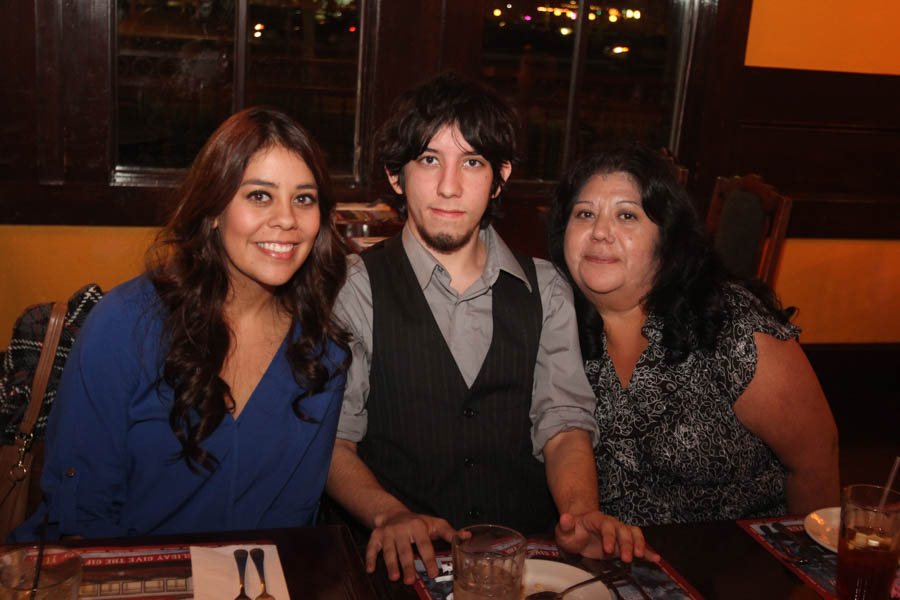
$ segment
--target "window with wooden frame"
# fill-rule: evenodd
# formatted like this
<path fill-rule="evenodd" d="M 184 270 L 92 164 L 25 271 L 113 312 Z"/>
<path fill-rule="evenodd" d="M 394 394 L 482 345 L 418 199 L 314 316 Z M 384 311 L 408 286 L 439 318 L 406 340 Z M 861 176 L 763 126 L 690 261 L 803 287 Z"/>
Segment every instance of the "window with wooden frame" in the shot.
<path fill-rule="evenodd" d="M 266 105 L 282 109 L 308 128 L 325 150 L 332 173 L 350 174 L 353 170 L 361 27 L 360 0 L 130 0 L 117 2 L 115 47 L 116 135 L 117 166 L 128 168 L 186 168 L 210 134 L 229 115 L 247 106 Z"/>
<path fill-rule="evenodd" d="M 114 0 L 35 0 L 34 5 L 7 3 L 0 37 L 9 57 L 4 125 L 13 142 L 4 149 L 0 170 L 9 192 L 1 202 L 6 223 L 125 225 L 159 224 L 172 189 L 209 133 L 232 112 L 254 104 L 271 104 L 295 116 L 324 146 L 340 200 L 370 202 L 390 193 L 371 145 L 396 96 L 444 69 L 487 82 L 515 103 L 523 118 L 520 143 L 522 161 L 505 193 L 507 204 L 546 198 L 552 182 L 573 157 L 613 132 L 637 136 L 654 145 L 670 145 L 680 122 L 679 106 L 699 0 L 628 0 L 632 16 L 629 22 L 626 5 L 596 7 L 588 1 L 546 3 L 485 0 Z M 619 29 L 609 20 L 613 7 L 624 14 Z M 493 14 L 497 10 L 519 12 L 504 22 Z M 623 57 L 614 48 L 628 42 L 630 55 Z M 14 197 L 40 198 L 36 203 L 14 203 Z M 656 24 L 645 33 L 638 21 Z"/>

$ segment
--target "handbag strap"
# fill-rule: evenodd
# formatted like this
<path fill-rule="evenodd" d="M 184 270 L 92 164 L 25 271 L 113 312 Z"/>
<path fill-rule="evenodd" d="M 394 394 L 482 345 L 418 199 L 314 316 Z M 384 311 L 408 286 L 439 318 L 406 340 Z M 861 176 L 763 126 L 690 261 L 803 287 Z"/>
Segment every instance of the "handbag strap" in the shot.
<path fill-rule="evenodd" d="M 28 407 L 23 417 L 20 427 L 20 433 L 27 436 L 31 433 L 38 417 L 54 362 L 58 345 L 60 339 L 67 308 L 67 302 L 55 302 L 52 308 L 38 363 L 32 384 L 32 391 Z"/>

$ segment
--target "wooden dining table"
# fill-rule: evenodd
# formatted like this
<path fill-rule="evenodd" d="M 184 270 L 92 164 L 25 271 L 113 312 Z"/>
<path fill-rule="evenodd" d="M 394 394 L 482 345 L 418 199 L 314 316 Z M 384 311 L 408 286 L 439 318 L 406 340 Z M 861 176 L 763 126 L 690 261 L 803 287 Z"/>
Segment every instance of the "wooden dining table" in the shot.
<path fill-rule="evenodd" d="M 210 544 L 275 543 L 280 561 L 290 595 L 292 600 L 374 600 L 378 598 L 368 576 L 365 572 L 358 548 L 346 526 L 338 525 L 312 527 L 256 530 L 243 531 L 95 539 L 64 540 L 62 544 L 72 547 L 114 547 Z"/>
<path fill-rule="evenodd" d="M 643 529 L 646 540 L 687 582 L 707 600 L 777 600 L 781 599 L 802 600 L 820 599 L 821 597 L 761 546 L 733 520 L 707 523 L 650 526 Z M 419 597 L 412 588 L 401 583 L 389 581 L 383 564 L 380 560 L 377 569 L 369 578 L 378 599 L 414 600 Z M 576 557 L 568 557 L 567 561 L 590 571 L 590 566 Z"/>
<path fill-rule="evenodd" d="M 821 599 L 817 593 L 767 551 L 733 520 L 705 523 L 650 526 L 643 529 L 647 542 L 707 600 L 723 599 L 732 600 L 777 600 L 781 599 L 802 600 Z"/>
<path fill-rule="evenodd" d="M 64 544 L 75 547 L 104 546 L 133 546 L 212 543 L 228 544 L 270 541 L 276 545 L 289 591 L 292 599 L 351 600 L 418 600 L 418 595 L 411 586 L 389 580 L 383 562 L 379 559 L 375 572 L 367 575 L 363 566 L 364 546 L 354 539 L 345 525 L 330 525 L 313 527 L 198 534 L 191 534 L 98 540 L 66 540 Z M 814 600 L 819 595 L 779 562 L 733 521 L 696 524 L 651 526 L 643 529 L 647 541 L 678 573 L 706 599 L 749 600 L 768 599 Z M 578 557 L 566 557 L 567 561 L 583 567 Z"/>

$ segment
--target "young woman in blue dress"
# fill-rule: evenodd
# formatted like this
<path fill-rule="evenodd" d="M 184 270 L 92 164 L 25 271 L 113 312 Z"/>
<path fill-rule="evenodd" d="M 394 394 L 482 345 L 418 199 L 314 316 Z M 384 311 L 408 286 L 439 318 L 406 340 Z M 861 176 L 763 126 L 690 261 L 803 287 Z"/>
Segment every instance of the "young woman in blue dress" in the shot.
<path fill-rule="evenodd" d="M 47 518 L 49 536 L 103 537 L 309 525 L 314 519 L 331 458 L 348 360 L 346 334 L 332 321 L 332 303 L 344 279 L 344 247 L 331 221 L 334 203 L 322 154 L 309 134 L 289 117 L 272 109 L 251 108 L 231 116 L 211 136 L 187 173 L 174 214 L 149 254 L 146 273 L 111 290 L 91 312 L 67 361 L 47 429 L 47 456 L 42 484 L 46 499 L 40 510 L 14 532 L 14 539 L 34 539 Z"/>

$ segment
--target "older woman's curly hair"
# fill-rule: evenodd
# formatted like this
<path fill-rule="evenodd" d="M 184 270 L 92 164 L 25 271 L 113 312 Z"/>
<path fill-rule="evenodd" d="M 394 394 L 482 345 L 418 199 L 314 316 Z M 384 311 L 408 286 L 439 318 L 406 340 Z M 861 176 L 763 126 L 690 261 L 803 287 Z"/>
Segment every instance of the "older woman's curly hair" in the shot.
<path fill-rule="evenodd" d="M 300 336 L 287 347 L 286 356 L 298 383 L 306 390 L 293 401 L 293 409 L 300 419 L 308 419 L 301 407 L 303 398 L 321 391 L 334 372 L 346 368 L 350 354 L 343 365 L 330 364 L 325 353 L 329 341 L 348 351 L 347 335 L 332 318 L 332 306 L 345 278 L 345 245 L 330 219 L 335 205 L 324 158 L 314 139 L 290 117 L 274 109 L 256 107 L 234 114 L 219 127 L 201 149 L 179 191 L 177 207 L 148 254 L 147 271 L 159 297 L 165 317 L 163 336 L 168 348 L 161 378 L 174 389 L 174 401 L 169 418 L 170 426 L 183 447 L 180 455 L 191 468 L 213 469 L 217 460 L 199 446 L 218 426 L 233 405 L 229 387 L 219 376 L 231 345 L 231 333 L 223 312 L 230 285 L 227 257 L 215 219 L 222 214 L 238 190 L 248 163 L 258 153 L 277 146 L 295 152 L 311 170 L 317 182 L 320 228 L 309 256 L 289 281 L 276 289 L 275 295 L 284 311 L 293 318 L 289 336 L 299 328 Z"/>
<path fill-rule="evenodd" d="M 615 147 L 584 157 L 570 168 L 558 185 L 548 230 L 548 246 L 551 259 L 559 271 L 563 273 L 574 288 L 583 358 L 592 359 L 602 356 L 603 322 L 597 311 L 575 284 L 567 267 L 564 254 L 565 232 L 572 208 L 582 189 L 593 176 L 624 172 L 632 178 L 640 192 L 643 209 L 651 221 L 659 227 L 659 239 L 656 254 L 659 267 L 652 288 L 643 301 L 647 310 L 661 316 L 664 325 L 662 342 L 669 361 L 680 362 L 696 349 L 713 349 L 726 318 L 724 283 L 735 280 L 726 270 L 706 237 L 691 200 L 675 178 L 673 164 L 656 152 L 637 143 Z M 787 321 L 772 290 L 759 280 L 738 282 L 753 292 L 776 318 L 783 322 Z"/>

